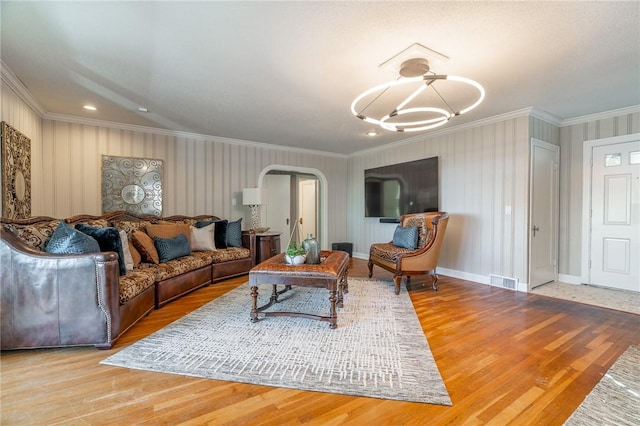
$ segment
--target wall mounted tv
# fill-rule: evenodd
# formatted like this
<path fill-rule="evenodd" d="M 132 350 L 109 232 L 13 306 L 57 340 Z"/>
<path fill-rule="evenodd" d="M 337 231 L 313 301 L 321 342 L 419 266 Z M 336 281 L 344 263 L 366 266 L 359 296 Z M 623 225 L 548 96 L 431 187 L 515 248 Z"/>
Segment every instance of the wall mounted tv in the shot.
<path fill-rule="evenodd" d="M 401 215 L 408 213 L 439 211 L 439 187 L 438 156 L 414 161 L 368 169 L 364 171 L 365 187 L 365 217 L 397 218 Z"/>

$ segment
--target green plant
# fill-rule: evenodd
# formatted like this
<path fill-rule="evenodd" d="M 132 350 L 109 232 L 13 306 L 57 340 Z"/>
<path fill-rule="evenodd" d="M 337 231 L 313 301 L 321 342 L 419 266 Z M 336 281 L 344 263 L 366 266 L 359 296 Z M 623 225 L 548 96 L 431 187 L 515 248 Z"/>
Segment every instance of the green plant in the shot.
<path fill-rule="evenodd" d="M 291 242 L 286 251 L 289 256 L 293 257 L 297 255 L 302 255 L 306 254 L 306 250 L 304 249 L 302 245 L 298 245 L 295 241 L 291 241 Z"/>

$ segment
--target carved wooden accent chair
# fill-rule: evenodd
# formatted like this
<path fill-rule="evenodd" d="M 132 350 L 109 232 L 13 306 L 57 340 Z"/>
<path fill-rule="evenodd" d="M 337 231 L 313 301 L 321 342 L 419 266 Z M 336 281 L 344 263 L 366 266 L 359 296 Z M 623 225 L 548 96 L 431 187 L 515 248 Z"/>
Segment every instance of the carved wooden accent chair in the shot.
<path fill-rule="evenodd" d="M 436 268 L 442 243 L 449 218 L 448 214 L 444 212 L 430 212 L 424 213 L 407 214 L 400 217 L 400 224 L 395 233 L 393 242 L 372 244 L 370 248 L 370 255 L 368 263 L 368 277 L 372 277 L 374 264 L 375 265 L 394 273 L 395 293 L 399 295 L 402 277 L 406 275 L 406 286 L 409 287 L 410 275 L 432 275 L 433 290 L 437 290 L 437 279 Z M 410 241 L 413 237 L 412 243 L 406 244 L 407 236 Z"/>

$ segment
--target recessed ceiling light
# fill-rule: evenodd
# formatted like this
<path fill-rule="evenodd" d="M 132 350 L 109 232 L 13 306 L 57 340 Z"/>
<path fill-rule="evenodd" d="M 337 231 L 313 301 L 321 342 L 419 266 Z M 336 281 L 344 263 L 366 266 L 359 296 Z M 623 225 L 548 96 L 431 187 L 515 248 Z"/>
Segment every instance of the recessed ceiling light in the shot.
<path fill-rule="evenodd" d="M 373 137 L 378 135 L 378 132 L 374 130 L 371 130 L 367 132 L 366 135 L 370 137 Z"/>
<path fill-rule="evenodd" d="M 148 112 L 148 109 L 144 107 L 139 107 L 138 110 L 140 112 L 144 112 L 144 113 Z"/>
<path fill-rule="evenodd" d="M 84 109 L 86 109 L 91 111 L 95 111 L 98 109 L 94 106 L 90 105 L 84 105 Z"/>

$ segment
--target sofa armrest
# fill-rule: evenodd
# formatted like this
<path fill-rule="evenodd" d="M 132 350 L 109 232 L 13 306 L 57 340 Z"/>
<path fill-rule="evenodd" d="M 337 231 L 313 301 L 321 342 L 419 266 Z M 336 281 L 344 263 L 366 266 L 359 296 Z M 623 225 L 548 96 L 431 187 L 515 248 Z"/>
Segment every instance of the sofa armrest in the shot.
<path fill-rule="evenodd" d="M 256 234 L 252 232 L 243 231 L 242 234 L 242 239 L 243 247 L 249 249 L 251 253 L 252 264 L 251 267 L 255 266 L 256 262 Z"/>
<path fill-rule="evenodd" d="M 9 349 L 93 345 L 102 348 L 110 348 L 119 333 L 119 277 L 117 253 L 109 252 L 74 255 L 53 255 L 30 248 L 11 232 L 4 230 L 0 233 L 0 262 L 2 266 L 0 273 L 0 299 L 1 349 Z"/>

